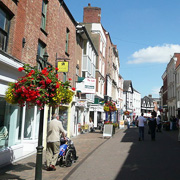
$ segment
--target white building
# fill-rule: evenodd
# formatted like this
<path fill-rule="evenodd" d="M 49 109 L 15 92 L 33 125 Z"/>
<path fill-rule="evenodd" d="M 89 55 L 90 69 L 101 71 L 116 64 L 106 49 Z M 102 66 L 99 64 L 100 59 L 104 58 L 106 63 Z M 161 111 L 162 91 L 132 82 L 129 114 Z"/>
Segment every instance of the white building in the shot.
<path fill-rule="evenodd" d="M 118 104 L 117 102 L 118 108 L 117 106 L 118 112 L 118 120 L 123 120 L 123 110 L 124 106 L 123 99 L 123 86 L 124 80 L 122 76 L 120 75 L 119 74 L 118 87 L 118 99 L 117 100 Z"/>
<path fill-rule="evenodd" d="M 176 92 L 175 75 L 175 70 L 177 58 L 174 56 L 173 56 L 167 66 L 167 80 L 168 96 L 168 101 L 167 99 L 168 105 L 168 113 L 169 111 L 168 115 L 169 115 L 168 119 L 172 116 L 176 116 Z"/>
<path fill-rule="evenodd" d="M 141 95 L 137 90 L 133 89 L 133 117 L 140 116 L 141 114 Z"/>
<path fill-rule="evenodd" d="M 130 80 L 124 80 L 123 87 L 123 98 L 124 106 L 123 110 L 124 112 L 126 111 L 130 112 L 130 115 L 132 119 L 133 113 L 133 90 L 132 81 Z M 123 119 L 127 117 L 125 115 Z"/>

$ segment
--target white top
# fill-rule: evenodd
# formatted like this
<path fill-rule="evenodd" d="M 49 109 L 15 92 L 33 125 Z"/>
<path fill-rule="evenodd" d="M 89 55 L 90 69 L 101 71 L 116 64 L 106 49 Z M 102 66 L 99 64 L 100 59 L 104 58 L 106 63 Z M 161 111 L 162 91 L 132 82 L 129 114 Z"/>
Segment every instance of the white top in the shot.
<path fill-rule="evenodd" d="M 144 127 L 144 123 L 146 122 L 146 118 L 143 117 L 143 116 L 139 116 L 141 117 L 138 117 L 137 121 L 138 119 L 138 126 L 140 127 Z"/>
<path fill-rule="evenodd" d="M 131 120 L 129 116 L 127 119 L 127 120 L 129 124 Z"/>

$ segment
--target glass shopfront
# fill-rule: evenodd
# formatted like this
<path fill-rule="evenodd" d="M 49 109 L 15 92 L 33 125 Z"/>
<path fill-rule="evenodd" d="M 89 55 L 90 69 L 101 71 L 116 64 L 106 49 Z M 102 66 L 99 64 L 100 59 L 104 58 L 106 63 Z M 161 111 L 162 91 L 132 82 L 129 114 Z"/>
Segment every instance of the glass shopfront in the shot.
<path fill-rule="evenodd" d="M 6 102 L 4 98 L 0 97 L 0 149 L 3 148 L 18 144 L 19 144 L 21 139 L 22 121 L 22 108 L 16 105 L 11 105 Z"/>
<path fill-rule="evenodd" d="M 68 121 L 68 108 L 69 107 L 61 106 L 59 110 L 60 120 L 62 123 L 63 127 L 67 132 L 67 127 L 68 123 L 67 125 Z"/>
<path fill-rule="evenodd" d="M 26 108 L 20 107 L 17 105 L 12 105 L 6 102 L 4 98 L 0 96 L 0 149 L 1 149 L 22 143 L 21 141 L 24 140 L 33 140 L 38 138 L 38 134 L 40 117 L 40 110 L 36 107 L 29 108 L 28 105 Z M 24 121 L 23 118 L 23 109 L 25 112 L 24 111 L 25 115 Z"/>

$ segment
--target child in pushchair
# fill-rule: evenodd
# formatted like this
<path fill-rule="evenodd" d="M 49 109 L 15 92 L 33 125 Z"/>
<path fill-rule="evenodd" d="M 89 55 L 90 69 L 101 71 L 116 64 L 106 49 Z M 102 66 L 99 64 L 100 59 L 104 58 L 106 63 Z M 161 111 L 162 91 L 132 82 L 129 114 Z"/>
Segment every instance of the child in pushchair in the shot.
<path fill-rule="evenodd" d="M 60 148 L 57 164 L 61 165 L 59 166 L 64 166 L 69 167 L 73 164 L 71 163 L 75 163 L 78 158 L 77 154 L 76 156 L 76 150 L 73 142 L 74 141 L 70 140 L 67 136 L 66 139 L 62 138 L 60 140 L 61 143 Z"/>

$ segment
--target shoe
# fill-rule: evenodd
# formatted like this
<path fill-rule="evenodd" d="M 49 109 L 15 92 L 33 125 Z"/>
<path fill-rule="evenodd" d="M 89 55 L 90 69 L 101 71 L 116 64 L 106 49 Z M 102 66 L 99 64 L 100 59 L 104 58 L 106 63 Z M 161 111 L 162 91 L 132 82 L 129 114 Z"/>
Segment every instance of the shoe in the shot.
<path fill-rule="evenodd" d="M 56 171 L 56 169 L 54 165 L 50 165 L 47 169 L 47 171 Z"/>
<path fill-rule="evenodd" d="M 49 171 L 53 171 L 52 167 L 49 166 L 49 168 L 48 166 L 46 170 Z"/>
<path fill-rule="evenodd" d="M 53 171 L 56 171 L 56 167 L 53 165 L 49 165 L 52 167 Z"/>
<path fill-rule="evenodd" d="M 141 141 L 141 138 L 139 138 L 139 141 Z"/>

